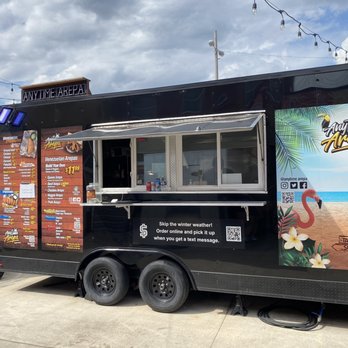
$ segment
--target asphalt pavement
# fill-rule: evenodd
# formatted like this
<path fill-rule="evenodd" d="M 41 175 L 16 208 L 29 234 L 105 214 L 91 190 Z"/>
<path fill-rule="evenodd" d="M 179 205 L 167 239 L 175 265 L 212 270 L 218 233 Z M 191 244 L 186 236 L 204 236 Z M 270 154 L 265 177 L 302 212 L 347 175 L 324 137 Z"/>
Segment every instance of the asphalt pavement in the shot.
<path fill-rule="evenodd" d="M 192 292 L 183 308 L 176 313 L 166 314 L 155 312 L 143 303 L 138 291 L 130 291 L 124 300 L 116 306 L 109 307 L 101 306 L 80 297 L 76 297 L 76 285 L 73 281 L 52 277 L 27 275 L 15 273 L 5 273 L 0 282 L 0 348 L 55 347 L 100 347 L 107 348 L 120 347 L 124 348 L 133 347 L 212 347 L 216 348 L 225 347 L 283 347 L 309 348 L 314 347 L 346 347 L 348 343 L 348 307 L 341 305 L 327 305 L 321 322 L 315 329 L 308 331 L 301 331 L 273 326 L 263 322 L 257 317 L 258 310 L 268 305 L 279 302 L 275 299 L 246 296 L 244 301 L 248 311 L 248 316 L 231 315 L 235 299 L 233 295 L 212 293 Z M 306 316 L 290 308 L 272 312 L 272 316 L 279 321 L 283 320 L 298 323 L 306 320 Z M 292 301 L 287 303 L 304 309 L 311 308 L 319 308 L 319 304 Z"/>

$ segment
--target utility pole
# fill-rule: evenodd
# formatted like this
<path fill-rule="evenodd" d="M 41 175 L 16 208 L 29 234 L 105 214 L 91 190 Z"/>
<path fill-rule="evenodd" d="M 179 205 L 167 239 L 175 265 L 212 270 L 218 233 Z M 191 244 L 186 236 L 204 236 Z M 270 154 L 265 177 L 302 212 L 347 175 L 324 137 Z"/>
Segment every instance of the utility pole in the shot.
<path fill-rule="evenodd" d="M 217 32 L 215 29 L 213 36 L 213 40 L 210 40 L 209 42 L 209 46 L 213 48 L 214 50 L 215 71 L 215 79 L 218 80 L 219 78 L 218 66 L 218 62 L 219 58 L 224 56 L 224 52 L 218 49 Z"/>

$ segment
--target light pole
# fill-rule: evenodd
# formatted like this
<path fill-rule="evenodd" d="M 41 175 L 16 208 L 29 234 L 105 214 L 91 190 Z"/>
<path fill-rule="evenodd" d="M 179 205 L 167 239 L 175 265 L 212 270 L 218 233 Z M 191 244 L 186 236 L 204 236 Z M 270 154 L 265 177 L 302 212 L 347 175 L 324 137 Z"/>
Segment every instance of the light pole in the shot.
<path fill-rule="evenodd" d="M 213 38 L 214 39 L 209 41 L 209 45 L 211 48 L 212 46 L 214 50 L 215 68 L 215 79 L 217 80 L 219 79 L 218 70 L 218 63 L 219 57 L 223 57 L 224 56 L 224 52 L 218 49 L 217 36 L 217 32 L 215 29 Z"/>

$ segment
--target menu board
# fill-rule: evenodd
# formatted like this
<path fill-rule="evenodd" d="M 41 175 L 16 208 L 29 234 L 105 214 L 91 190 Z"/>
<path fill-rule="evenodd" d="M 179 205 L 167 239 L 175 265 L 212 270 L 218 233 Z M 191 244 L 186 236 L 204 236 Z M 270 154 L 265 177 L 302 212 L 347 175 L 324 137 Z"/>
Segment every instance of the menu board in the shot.
<path fill-rule="evenodd" d="M 42 205 L 42 249 L 46 250 L 83 251 L 83 209 L 80 204 L 83 200 L 83 173 L 82 142 L 74 141 L 65 142 L 59 141 L 50 141 L 47 139 L 57 136 L 61 136 L 81 130 L 81 127 L 65 127 L 67 128 L 47 129 L 42 130 L 41 145 L 41 161 Z"/>
<path fill-rule="evenodd" d="M 5 248 L 28 249 L 38 249 L 38 224 L 37 217 L 38 211 L 37 188 L 37 143 L 38 135 L 36 130 L 26 130 L 9 134 L 2 134 L 0 138 L 0 159 L 2 166 L 2 170 L 0 174 L 0 192 L 1 196 L 0 217 L 0 245 Z"/>

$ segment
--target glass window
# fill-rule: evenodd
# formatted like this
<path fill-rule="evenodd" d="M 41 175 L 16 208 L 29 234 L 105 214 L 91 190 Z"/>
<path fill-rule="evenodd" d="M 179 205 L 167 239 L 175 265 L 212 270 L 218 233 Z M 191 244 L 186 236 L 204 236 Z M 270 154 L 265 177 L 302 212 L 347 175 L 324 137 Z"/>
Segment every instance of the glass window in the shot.
<path fill-rule="evenodd" d="M 130 175 L 131 169 L 130 139 L 125 139 L 123 140 L 107 140 L 103 141 L 102 151 L 103 161 L 103 187 L 131 187 L 131 179 Z"/>
<path fill-rule="evenodd" d="M 258 169 L 257 146 L 257 138 L 256 127 L 252 131 L 246 132 L 241 132 L 221 133 L 221 184 L 253 184 L 258 183 Z"/>
<path fill-rule="evenodd" d="M 165 145 L 165 137 L 157 137 L 155 138 L 136 138 L 136 159 L 137 185 L 145 185 L 147 181 L 153 182 L 157 179 L 166 178 Z"/>
<path fill-rule="evenodd" d="M 206 134 L 202 135 L 184 135 L 182 138 L 182 155 L 183 185 L 217 185 L 217 149 L 216 134 Z"/>

